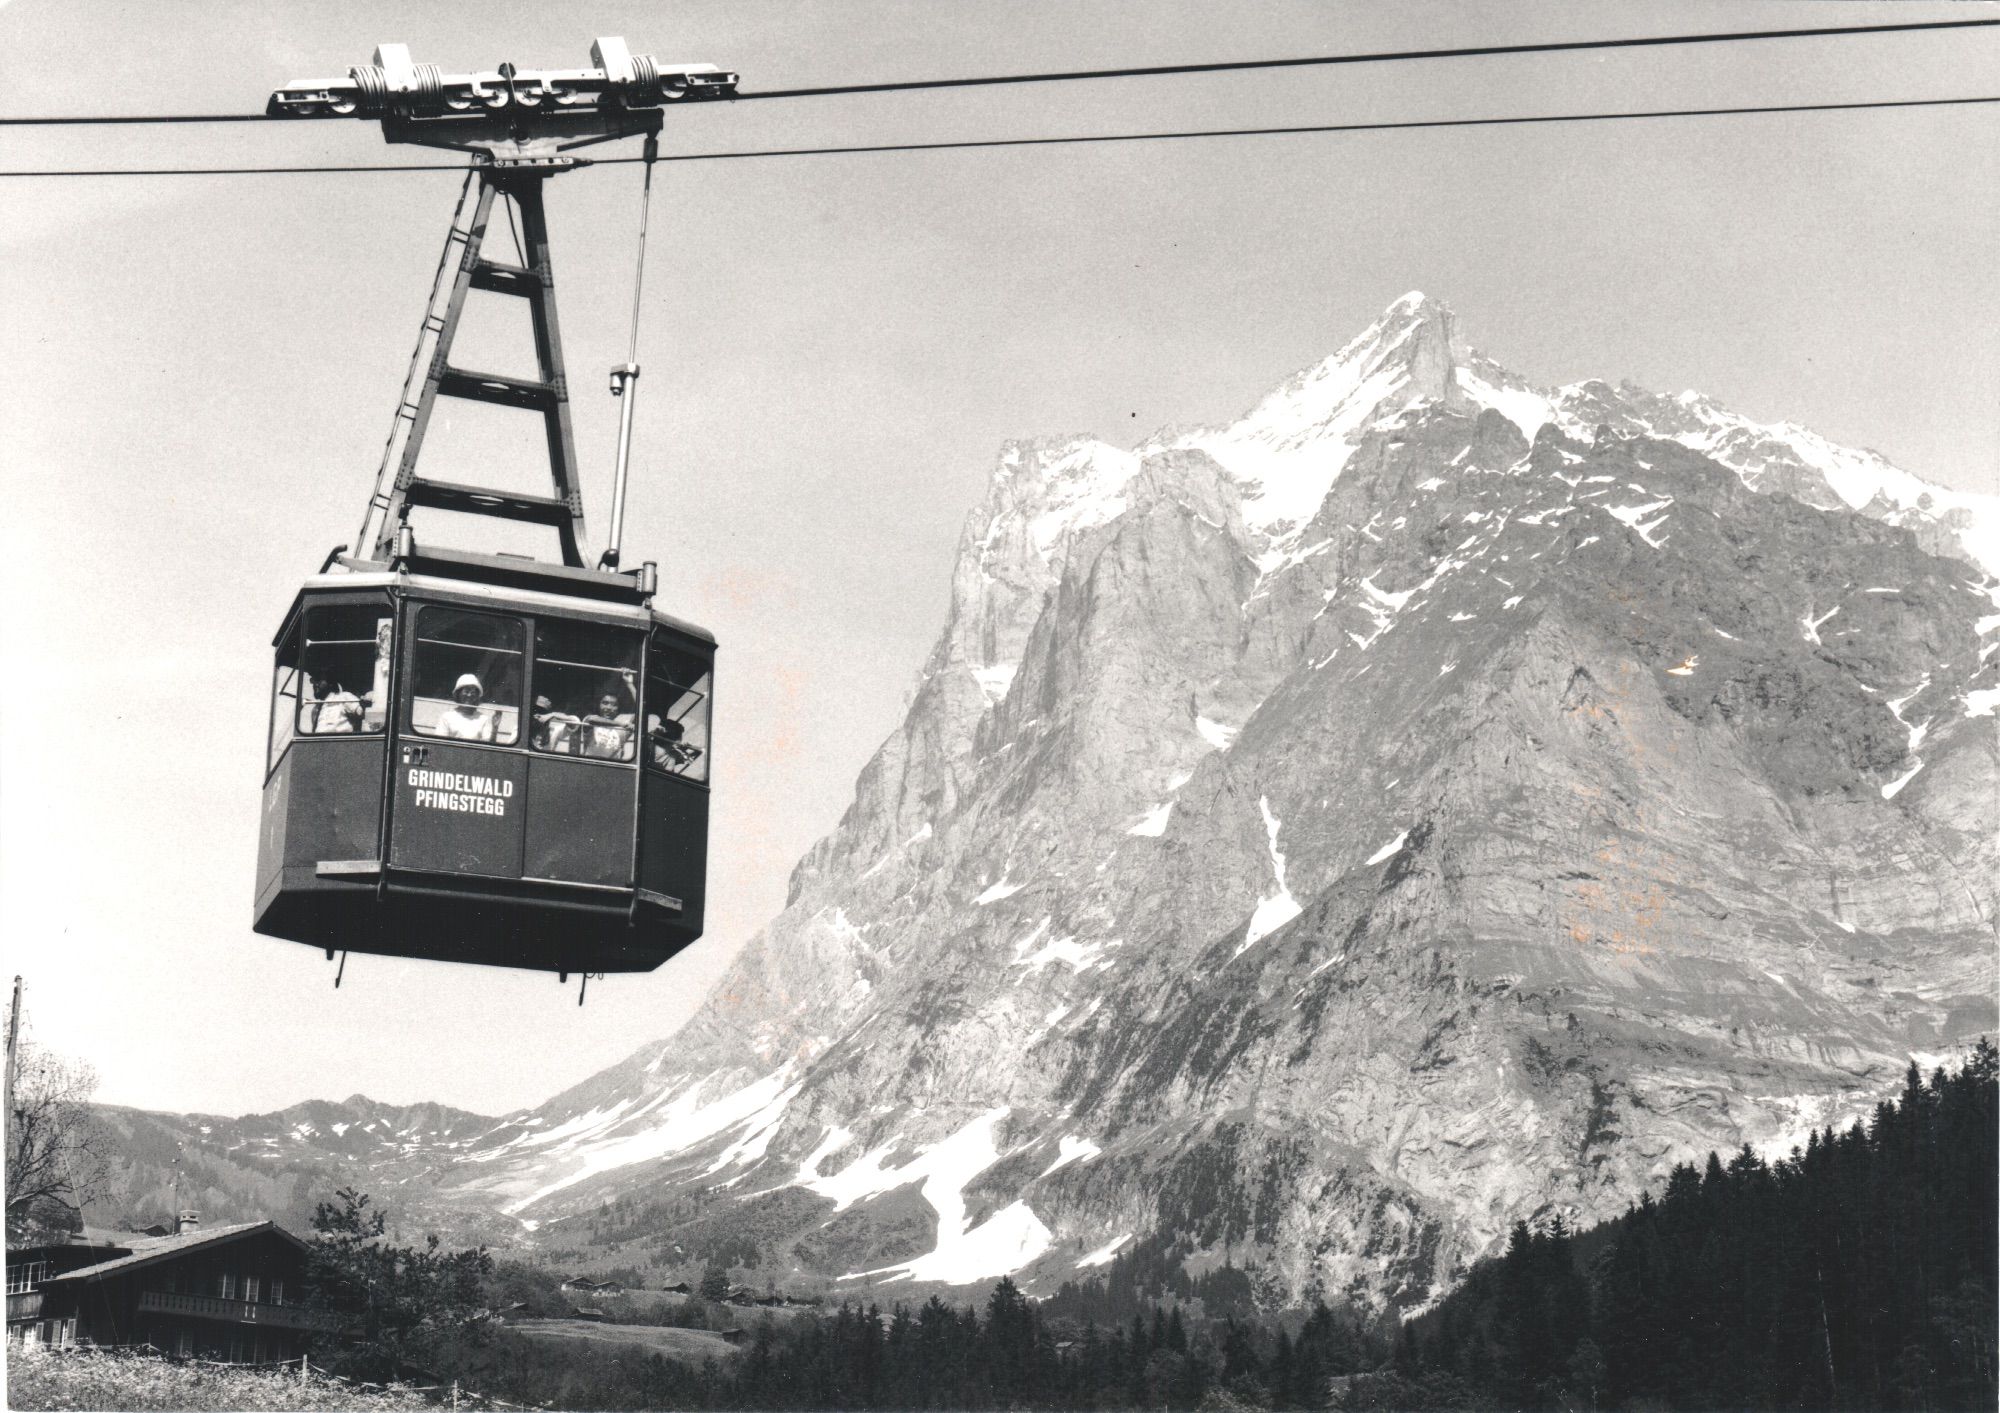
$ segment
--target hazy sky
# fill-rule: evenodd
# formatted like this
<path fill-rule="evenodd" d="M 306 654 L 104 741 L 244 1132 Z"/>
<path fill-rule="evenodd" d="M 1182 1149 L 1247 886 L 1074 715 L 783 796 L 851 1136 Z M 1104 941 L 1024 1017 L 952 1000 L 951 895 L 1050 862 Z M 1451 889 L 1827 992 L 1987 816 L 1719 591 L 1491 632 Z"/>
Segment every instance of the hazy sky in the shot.
<path fill-rule="evenodd" d="M 6 481 L 0 920 L 38 1038 L 96 1064 L 106 1101 L 231 1113 L 356 1092 L 496 1111 L 540 1100 L 674 1028 L 782 898 L 791 862 L 836 821 L 941 625 L 954 542 L 1005 437 L 1091 432 L 1130 445 L 1170 422 L 1222 421 L 1343 342 L 1409 288 L 1450 302 L 1473 343 L 1534 382 L 1620 376 L 1664 391 L 1696 386 L 1747 415 L 1799 421 L 1951 486 L 1995 491 L 2000 113 L 1962 109 L 675 164 L 657 182 L 627 557 L 662 561 L 661 608 L 710 626 L 722 641 L 709 937 L 655 974 L 595 984 L 585 1009 L 551 977 L 355 956 L 339 992 L 319 952 L 249 932 L 271 636 L 300 579 L 358 525 L 459 180 L 451 174 L 0 181 L 0 462 Z M 0 10 L 0 112 L 256 111 L 281 81 L 344 71 L 390 39 L 447 68 L 581 65 L 596 34 L 624 34 L 635 51 L 737 68 L 746 88 L 1652 33 L 2000 15 L 1978 4 L 1363 4 L 758 2 L 479 5 L 308 5 L 18 0 Z M 1985 31 L 710 106 L 669 115 L 667 151 L 1995 92 L 2000 33 Z M 601 374 L 623 355 L 640 175 L 622 166 L 563 176 L 547 192 L 588 502 L 601 535 L 616 416 Z M 377 127 L 355 121 L 134 130 L 0 130 L 0 167 L 371 161 L 385 156 Z M 452 405 L 425 457 L 429 473 L 503 479 L 535 467 L 533 425 Z M 480 314 L 465 363 L 506 366 L 513 327 Z"/>

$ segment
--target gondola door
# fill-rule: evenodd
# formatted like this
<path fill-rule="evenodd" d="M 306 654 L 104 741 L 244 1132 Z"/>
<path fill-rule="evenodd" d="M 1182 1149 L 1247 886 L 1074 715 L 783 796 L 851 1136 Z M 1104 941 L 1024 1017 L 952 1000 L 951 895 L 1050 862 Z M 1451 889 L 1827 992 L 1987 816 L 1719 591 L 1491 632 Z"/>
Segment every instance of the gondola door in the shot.
<path fill-rule="evenodd" d="M 522 749 L 527 625 L 520 617 L 419 601 L 410 607 L 409 648 L 400 696 L 392 791 L 390 865 L 415 872 L 509 879 L 521 878 L 528 762 Z"/>
<path fill-rule="evenodd" d="M 529 880 L 625 891 L 632 885 L 632 844 L 638 783 L 639 670 L 643 637 L 637 629 L 541 615 L 534 621 L 528 733 L 528 810 L 523 875 Z"/>

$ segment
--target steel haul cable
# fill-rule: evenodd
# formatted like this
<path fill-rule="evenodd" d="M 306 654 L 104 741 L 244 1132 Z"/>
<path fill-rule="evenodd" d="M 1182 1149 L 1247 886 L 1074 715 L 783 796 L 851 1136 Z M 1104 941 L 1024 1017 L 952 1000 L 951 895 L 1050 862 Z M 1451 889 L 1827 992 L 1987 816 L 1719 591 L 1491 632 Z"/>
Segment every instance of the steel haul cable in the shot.
<path fill-rule="evenodd" d="M 732 102 L 938 90 L 942 89 L 1261 71 L 1277 69 L 1707 45 L 1988 28 L 2000 25 L 2000 19 L 1971 19 L 1626 37 L 1344 54 L 1260 60 L 1229 61 L 820 86 L 735 94 Z M 228 114 L 86 115 L 38 117 L 0 117 L 0 126 L 80 126 L 288 121 L 297 119 L 261 113 Z"/>

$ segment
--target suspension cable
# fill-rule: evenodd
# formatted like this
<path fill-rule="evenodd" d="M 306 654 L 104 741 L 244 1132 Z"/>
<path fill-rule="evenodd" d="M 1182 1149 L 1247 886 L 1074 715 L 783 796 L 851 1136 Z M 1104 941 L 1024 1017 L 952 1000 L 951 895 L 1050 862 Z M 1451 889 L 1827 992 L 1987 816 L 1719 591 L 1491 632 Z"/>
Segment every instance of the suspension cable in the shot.
<path fill-rule="evenodd" d="M 606 550 L 599 561 L 602 567 L 616 570 L 620 558 L 631 443 L 640 367 L 636 359 L 654 167 L 659 155 L 657 131 L 647 133 L 643 151 L 644 170 L 641 212 L 627 361 L 611 371 L 611 392 L 622 399 L 615 464 L 610 525 Z"/>
<path fill-rule="evenodd" d="M 642 159 L 644 166 L 641 210 L 627 362 L 635 364 L 649 226 L 650 198 L 655 166 L 658 159 L 658 133 L 649 133 L 646 137 Z"/>
<path fill-rule="evenodd" d="M 516 255 L 518 264 L 525 268 L 528 264 L 525 253 L 525 247 L 521 240 L 515 219 L 514 198 L 511 191 L 503 190 L 500 194 L 500 199 L 504 204 L 512 245 Z"/>

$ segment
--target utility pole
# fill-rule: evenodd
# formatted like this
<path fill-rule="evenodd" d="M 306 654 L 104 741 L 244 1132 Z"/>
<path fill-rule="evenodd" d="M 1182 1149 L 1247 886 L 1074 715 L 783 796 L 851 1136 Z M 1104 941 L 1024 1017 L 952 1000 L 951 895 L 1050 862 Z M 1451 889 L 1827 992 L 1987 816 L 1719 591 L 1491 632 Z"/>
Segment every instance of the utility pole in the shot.
<path fill-rule="evenodd" d="M 8 1023 L 5 1078 L 5 1122 L 10 1130 L 16 1121 L 15 1098 L 18 1041 L 23 985 L 21 976 L 16 975 L 13 980 L 12 1000 Z"/>

